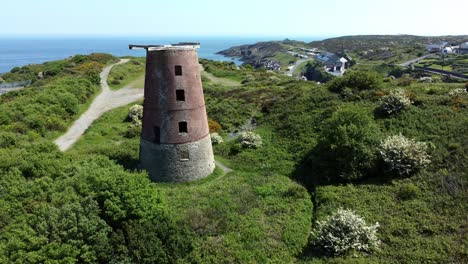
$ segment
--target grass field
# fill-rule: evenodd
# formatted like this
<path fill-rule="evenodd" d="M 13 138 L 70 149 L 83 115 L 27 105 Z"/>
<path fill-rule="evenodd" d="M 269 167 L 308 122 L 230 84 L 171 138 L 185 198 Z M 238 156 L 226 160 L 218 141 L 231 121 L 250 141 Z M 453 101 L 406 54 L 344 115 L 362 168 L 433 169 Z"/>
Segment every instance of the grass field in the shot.
<path fill-rule="evenodd" d="M 112 90 L 116 90 L 124 87 L 128 85 L 133 82 L 137 81 L 138 82 L 132 86 L 138 86 L 138 88 L 144 88 L 137 85 L 141 85 L 140 80 L 143 78 L 145 66 L 145 58 L 132 58 L 126 63 L 114 66 L 111 71 L 109 75 L 108 82 L 109 86 Z"/>

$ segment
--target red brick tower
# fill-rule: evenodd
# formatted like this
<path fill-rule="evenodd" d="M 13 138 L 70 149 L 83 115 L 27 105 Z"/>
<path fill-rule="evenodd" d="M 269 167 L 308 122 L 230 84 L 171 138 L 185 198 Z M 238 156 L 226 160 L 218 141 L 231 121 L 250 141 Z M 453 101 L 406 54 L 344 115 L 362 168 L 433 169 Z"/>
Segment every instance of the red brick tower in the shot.
<path fill-rule="evenodd" d="M 149 172 L 151 180 L 161 182 L 181 182 L 190 181 L 205 177 L 212 173 L 215 166 L 208 125 L 200 73 L 200 67 L 197 54 L 198 43 L 182 43 L 171 45 L 129 45 L 130 49 L 135 48 L 145 48 L 147 51 L 142 130 L 140 149 L 140 167 Z"/>

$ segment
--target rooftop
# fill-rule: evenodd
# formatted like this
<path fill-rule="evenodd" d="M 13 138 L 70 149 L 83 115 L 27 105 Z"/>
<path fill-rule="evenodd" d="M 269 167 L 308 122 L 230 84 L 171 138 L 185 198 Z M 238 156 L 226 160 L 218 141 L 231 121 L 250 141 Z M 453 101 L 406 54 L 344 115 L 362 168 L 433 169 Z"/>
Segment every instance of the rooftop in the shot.
<path fill-rule="evenodd" d="M 174 44 L 160 45 L 135 45 L 131 44 L 129 45 L 129 49 L 146 49 L 147 51 L 164 50 L 189 50 L 196 49 L 200 48 L 200 43 L 190 42 L 183 42 L 181 43 Z"/>

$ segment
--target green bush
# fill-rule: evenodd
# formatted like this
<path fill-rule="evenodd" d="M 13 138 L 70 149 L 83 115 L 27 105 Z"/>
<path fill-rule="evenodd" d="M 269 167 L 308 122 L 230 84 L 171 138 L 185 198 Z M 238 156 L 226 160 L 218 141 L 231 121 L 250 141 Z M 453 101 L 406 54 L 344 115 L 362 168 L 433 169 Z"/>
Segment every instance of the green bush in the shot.
<path fill-rule="evenodd" d="M 329 119 L 325 121 L 321 139 L 318 144 L 309 161 L 314 168 L 317 177 L 325 178 L 329 181 L 338 180 L 354 180 L 364 177 L 375 165 L 376 155 L 376 151 L 379 139 L 379 129 L 372 118 L 366 110 L 359 106 L 355 105 L 351 105 L 335 111 Z"/>
<path fill-rule="evenodd" d="M 410 200 L 416 198 L 420 193 L 421 192 L 419 188 L 415 185 L 411 183 L 404 185 L 398 190 L 397 197 L 401 200 Z"/>
<path fill-rule="evenodd" d="M 427 151 L 428 147 L 426 143 L 416 141 L 412 139 L 409 139 L 400 134 L 398 135 L 390 136 L 381 142 L 379 149 L 380 155 L 390 171 L 394 172 L 399 176 L 408 175 L 425 167 L 430 163 L 430 157 Z"/>
<path fill-rule="evenodd" d="M 368 253 L 379 248 L 380 242 L 377 236 L 378 223 L 368 226 L 364 219 L 350 210 L 338 209 L 339 210 L 322 221 L 317 222 L 316 228 L 312 233 L 312 245 L 327 254 L 336 256 L 362 252 Z"/>
<path fill-rule="evenodd" d="M 382 79 L 379 75 L 374 72 L 354 71 L 349 71 L 341 78 L 337 78 L 329 82 L 328 86 L 329 90 L 333 92 L 340 93 L 344 88 L 348 87 L 359 91 L 366 90 L 376 89 L 382 83 Z"/>

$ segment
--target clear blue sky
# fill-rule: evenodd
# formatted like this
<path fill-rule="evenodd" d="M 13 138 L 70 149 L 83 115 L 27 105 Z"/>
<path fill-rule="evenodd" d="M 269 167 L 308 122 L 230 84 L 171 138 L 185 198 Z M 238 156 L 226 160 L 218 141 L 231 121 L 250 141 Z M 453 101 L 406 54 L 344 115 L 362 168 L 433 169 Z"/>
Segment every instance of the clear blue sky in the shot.
<path fill-rule="evenodd" d="M 0 36 L 5 35 L 27 36 L 32 35 L 53 36 L 57 35 L 122 36 L 136 35 L 161 36 L 185 35 L 208 36 L 220 35 L 227 36 L 331 36 L 365 34 L 404 34 L 431 35 L 468 34 L 468 0 L 324 0 L 320 1 L 308 0 L 289 0 L 285 1 L 267 0 L 164 0 L 18 0 L 10 1 L 4 0 L 0 6 Z"/>

